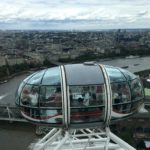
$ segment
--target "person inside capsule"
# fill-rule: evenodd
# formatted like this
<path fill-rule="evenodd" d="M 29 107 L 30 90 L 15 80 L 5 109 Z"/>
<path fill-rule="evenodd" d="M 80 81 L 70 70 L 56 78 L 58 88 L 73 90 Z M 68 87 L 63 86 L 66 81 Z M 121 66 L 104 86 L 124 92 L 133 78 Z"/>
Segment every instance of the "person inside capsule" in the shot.
<path fill-rule="evenodd" d="M 62 97 L 61 92 L 61 87 L 59 86 L 54 87 L 50 87 L 46 86 L 48 87 L 43 87 L 41 88 L 40 101 L 40 105 L 44 107 L 45 106 L 49 107 L 54 106 L 61 106 L 61 101 Z"/>
<path fill-rule="evenodd" d="M 56 87 L 55 93 L 53 94 L 48 98 L 50 105 L 61 106 L 61 96 L 62 98 L 61 93 L 61 87 Z"/>
<path fill-rule="evenodd" d="M 22 99 L 22 103 L 25 105 L 37 106 L 38 104 L 38 88 L 35 86 L 34 86 L 30 89 L 32 90 L 27 89 L 27 88 L 23 90 L 23 93 L 21 99 Z"/>
<path fill-rule="evenodd" d="M 99 117 L 103 110 L 102 109 L 104 108 L 100 107 L 103 105 L 105 96 L 104 93 L 104 89 L 103 85 L 89 85 L 87 86 L 70 86 L 70 94 L 71 100 L 70 98 L 71 114 L 71 120 L 73 123 L 84 122 L 90 122 L 99 120 Z"/>
<path fill-rule="evenodd" d="M 129 87 L 126 82 L 121 82 L 123 83 L 113 83 L 112 86 L 112 91 L 113 97 L 112 95 L 113 100 L 113 104 L 114 104 L 113 110 L 116 112 L 126 112 L 128 111 L 130 106 L 127 104 L 126 103 L 130 101 L 131 98 L 130 97 Z M 124 105 L 121 105 L 122 104 Z"/>

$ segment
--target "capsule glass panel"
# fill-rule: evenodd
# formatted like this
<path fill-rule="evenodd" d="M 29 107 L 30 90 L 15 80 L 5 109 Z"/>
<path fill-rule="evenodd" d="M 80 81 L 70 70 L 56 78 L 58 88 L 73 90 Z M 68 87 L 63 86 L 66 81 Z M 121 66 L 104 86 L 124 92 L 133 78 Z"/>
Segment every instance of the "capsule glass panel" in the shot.
<path fill-rule="evenodd" d="M 26 84 L 23 88 L 22 90 L 21 97 L 21 104 L 24 105 L 30 106 L 33 107 L 38 107 L 38 98 L 39 94 L 38 96 L 39 90 L 39 86 Z"/>
<path fill-rule="evenodd" d="M 19 86 L 19 88 L 17 89 L 15 97 L 16 97 L 16 104 L 19 105 L 20 101 L 20 94 L 22 90 L 23 86 L 24 88 L 25 82 L 23 81 Z"/>
<path fill-rule="evenodd" d="M 105 92 L 104 85 L 90 85 L 86 86 L 70 86 L 70 99 L 71 115 L 70 113 L 71 119 L 71 123 L 75 124 L 76 123 L 87 123 L 102 122 L 102 121 L 104 118 L 104 114 Z"/>
<path fill-rule="evenodd" d="M 105 107 L 105 96 L 104 79 L 103 74 L 99 66 L 97 65 L 91 65 L 78 64 L 74 65 L 66 65 L 65 67 L 67 83 L 69 87 L 70 99 L 70 121 L 71 125 L 81 126 L 80 125 L 80 124 L 85 125 L 90 124 L 99 123 L 104 121 Z"/>
<path fill-rule="evenodd" d="M 77 65 L 66 65 L 65 67 L 67 79 L 67 84 L 70 85 L 88 85 L 103 84 L 104 82 L 104 80 L 102 72 L 100 69 L 101 68 L 97 65 L 90 65 L 92 66 L 80 64 L 75 64 Z"/>
<path fill-rule="evenodd" d="M 140 79 L 135 79 L 131 81 L 130 80 L 131 93 L 132 97 L 132 101 L 136 101 L 144 98 L 144 94 L 142 86 L 139 80 Z"/>
<path fill-rule="evenodd" d="M 34 122 L 48 123 L 55 124 L 62 124 L 62 94 L 61 85 L 60 68 L 58 67 L 54 67 L 54 68 L 41 71 L 38 72 L 31 75 L 24 80 L 23 84 L 21 84 L 18 90 L 19 94 L 21 91 L 20 98 L 20 104 L 22 107 L 22 113 L 26 119 L 30 120 Z"/>
<path fill-rule="evenodd" d="M 27 82 L 28 84 L 37 85 L 41 84 L 41 81 L 45 72 L 45 70 L 41 70 L 43 71 L 40 71 L 35 74 L 30 78 L 29 77 L 29 81 L 28 79 Z"/>
<path fill-rule="evenodd" d="M 126 79 L 124 75 L 119 71 L 120 70 L 114 67 L 105 66 L 107 74 L 108 74 L 111 84 L 113 82 L 121 82 L 126 81 Z"/>
<path fill-rule="evenodd" d="M 105 98 L 105 94 L 104 85 L 91 85 L 87 86 L 70 86 L 70 105 L 71 107 L 84 106 L 93 106 L 104 105 Z"/>
<path fill-rule="evenodd" d="M 36 74 L 39 72 L 36 72 L 32 74 L 25 78 L 23 81 L 26 83 L 28 82 L 28 80 Z"/>
<path fill-rule="evenodd" d="M 47 70 L 44 75 L 42 81 L 42 85 L 61 85 L 60 70 L 60 68 L 58 67 L 54 67 L 52 68 Z"/>
<path fill-rule="evenodd" d="M 144 97 L 143 90 L 142 86 L 136 76 L 128 71 L 124 70 L 124 69 L 112 67 L 106 66 L 105 65 L 106 71 L 110 80 L 112 93 L 112 120 L 125 117 L 130 115 L 137 111 L 139 107 L 142 103 L 144 101 L 142 101 Z"/>
<path fill-rule="evenodd" d="M 131 111 L 131 97 L 130 90 L 129 86 L 127 82 L 116 82 L 118 83 L 113 83 L 111 84 L 112 94 L 112 99 L 113 111 L 119 113 L 124 113 L 122 114 L 130 113 Z"/>
<path fill-rule="evenodd" d="M 40 122 L 43 123 L 58 124 L 62 124 L 63 123 L 62 120 L 63 122 L 62 108 L 58 108 L 57 106 L 57 109 L 50 109 L 46 108 L 48 109 L 42 108 L 40 110 Z"/>
<path fill-rule="evenodd" d="M 59 86 L 42 86 L 40 89 L 40 99 L 39 97 L 40 103 L 40 107 L 62 107 L 62 98 L 61 87 Z"/>
<path fill-rule="evenodd" d="M 132 111 L 137 111 L 139 107 L 143 102 L 144 96 L 144 92 L 140 81 L 138 80 L 140 79 L 136 79 L 132 80 L 129 82 L 131 90 L 132 105 Z"/>
<path fill-rule="evenodd" d="M 127 80 L 132 80 L 138 77 L 135 76 L 137 75 L 135 75 L 127 70 L 125 70 L 121 68 L 118 69 L 123 73 Z"/>

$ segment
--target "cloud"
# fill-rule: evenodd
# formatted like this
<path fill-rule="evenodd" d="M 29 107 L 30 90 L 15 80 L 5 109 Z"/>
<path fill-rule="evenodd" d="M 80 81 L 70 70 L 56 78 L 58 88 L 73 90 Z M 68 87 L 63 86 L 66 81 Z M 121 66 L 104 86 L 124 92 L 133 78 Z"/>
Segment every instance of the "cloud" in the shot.
<path fill-rule="evenodd" d="M 119 24 L 120 26 L 126 24 L 134 23 L 134 26 L 138 25 L 139 22 L 145 28 L 145 23 L 149 24 L 150 20 L 150 14 L 149 10 L 150 6 L 150 0 L 112 0 L 81 0 L 56 0 L 52 1 L 42 0 L 27 0 L 23 1 L 17 0 L 4 0 L 0 2 L 0 23 L 7 26 L 12 24 L 14 26 L 18 24 L 18 23 L 23 24 L 21 23 L 27 24 L 28 27 L 34 24 L 39 22 L 39 27 L 45 26 L 44 28 L 50 24 L 57 23 L 57 25 L 61 27 L 61 23 L 65 26 L 69 26 L 78 24 L 77 26 L 84 26 L 96 27 L 110 27 L 110 25 L 114 26 Z M 78 22 L 84 23 L 82 25 Z"/>

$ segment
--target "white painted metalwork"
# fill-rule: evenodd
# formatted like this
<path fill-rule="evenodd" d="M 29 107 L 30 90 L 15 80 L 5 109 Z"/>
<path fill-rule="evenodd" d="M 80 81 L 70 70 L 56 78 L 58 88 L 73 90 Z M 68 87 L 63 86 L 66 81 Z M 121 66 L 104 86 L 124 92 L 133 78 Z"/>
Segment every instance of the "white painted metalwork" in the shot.
<path fill-rule="evenodd" d="M 69 86 L 67 86 L 67 90 L 68 102 L 68 124 L 70 124 L 70 91 L 69 93 L 70 89 L 69 91 Z"/>
<path fill-rule="evenodd" d="M 108 127 L 104 130 L 100 129 L 101 128 L 87 129 L 89 128 L 81 129 L 67 130 L 65 131 L 61 129 L 57 129 L 55 128 L 50 131 L 46 136 L 37 143 L 35 145 L 33 149 L 36 150 L 135 150 L 135 148 L 134 148 L 124 141 L 111 132 L 109 128 Z"/>
<path fill-rule="evenodd" d="M 67 97 L 68 99 L 67 95 L 66 80 L 65 72 L 64 67 L 65 66 L 61 66 L 61 83 L 62 81 L 61 85 L 62 87 L 61 88 L 63 89 L 62 96 L 63 94 L 62 105 L 63 105 L 62 109 L 63 107 L 62 111 L 63 113 L 65 126 L 68 127 L 68 113 L 67 112 L 68 108 L 67 105 L 68 107 L 67 101 Z"/>
<path fill-rule="evenodd" d="M 107 113 L 105 120 L 106 122 L 106 126 L 110 126 L 109 125 L 111 119 L 112 105 L 112 91 L 110 85 L 110 80 L 107 74 L 106 70 L 104 66 L 99 64 L 99 65 L 101 68 L 104 75 L 104 76 L 106 87 L 107 100 L 105 102 L 105 115 Z"/>

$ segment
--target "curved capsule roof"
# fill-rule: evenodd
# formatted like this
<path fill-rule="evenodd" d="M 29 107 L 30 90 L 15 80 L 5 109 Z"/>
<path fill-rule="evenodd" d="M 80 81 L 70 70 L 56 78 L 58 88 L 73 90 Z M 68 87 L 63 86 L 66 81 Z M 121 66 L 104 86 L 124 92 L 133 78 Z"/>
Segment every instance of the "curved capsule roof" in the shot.
<path fill-rule="evenodd" d="M 23 81 L 20 85 L 16 97 L 16 104 L 21 108 L 21 112 L 23 116 L 31 122 L 49 124 L 55 127 L 84 127 L 104 125 L 108 125 L 111 120 L 115 120 L 129 116 L 138 111 L 139 107 L 142 105 L 144 96 L 143 88 L 141 84 L 139 79 L 133 74 L 123 69 L 115 67 L 97 64 L 70 64 L 72 65 L 67 65 L 56 67 L 51 68 L 36 72 L 25 79 Z"/>

